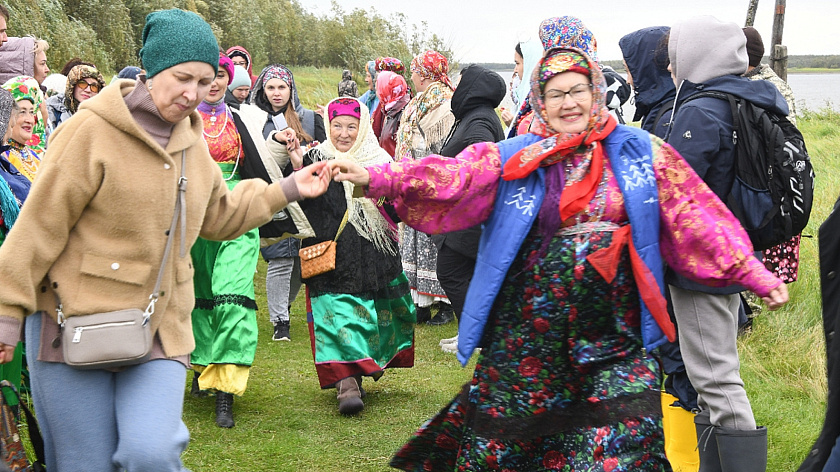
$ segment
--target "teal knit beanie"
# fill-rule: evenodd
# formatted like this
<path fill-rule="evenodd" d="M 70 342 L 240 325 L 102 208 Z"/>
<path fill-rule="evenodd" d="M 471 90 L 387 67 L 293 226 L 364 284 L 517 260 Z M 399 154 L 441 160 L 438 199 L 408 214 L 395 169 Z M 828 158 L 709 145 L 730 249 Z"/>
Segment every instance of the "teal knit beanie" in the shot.
<path fill-rule="evenodd" d="M 209 64 L 213 67 L 214 73 L 218 71 L 219 61 L 219 46 L 209 24 L 195 13 L 177 9 L 172 9 L 153 12 L 147 15 L 142 37 L 143 45 L 140 51 L 140 58 L 145 69 L 147 78 L 151 78 L 161 71 L 178 64 L 193 61 L 204 62 Z"/>

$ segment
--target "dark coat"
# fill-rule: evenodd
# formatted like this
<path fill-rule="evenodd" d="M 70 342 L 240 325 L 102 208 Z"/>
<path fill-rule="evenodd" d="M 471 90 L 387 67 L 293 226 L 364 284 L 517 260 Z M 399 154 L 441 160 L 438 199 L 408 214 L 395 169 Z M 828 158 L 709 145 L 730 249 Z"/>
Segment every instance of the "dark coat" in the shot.
<path fill-rule="evenodd" d="M 499 118 L 495 111 L 506 95 L 506 83 L 497 73 L 477 65 L 470 65 L 462 72 L 459 84 L 451 99 L 451 108 L 456 120 L 452 133 L 440 152 L 443 156 L 454 157 L 470 145 L 482 142 L 496 142 L 504 139 L 504 131 Z M 443 244 L 468 257 L 476 258 L 481 231 L 480 226 L 432 237 L 439 249 Z"/>
<path fill-rule="evenodd" d="M 748 100 L 756 105 L 784 116 L 789 112 L 783 95 L 768 81 L 752 81 L 741 76 L 725 75 L 700 84 L 684 81 L 677 92 L 677 105 L 669 133 L 665 139 L 691 166 L 696 173 L 722 201 L 726 202 L 735 178 L 735 146 L 732 135 L 732 114 L 729 102 L 713 97 L 703 97 L 687 101 L 691 96 L 704 91 L 714 91 L 728 93 Z M 669 270 L 666 275 L 666 282 L 684 289 L 716 294 L 731 294 L 744 291 L 743 287 L 732 285 L 728 287 L 714 288 L 692 281 Z"/>
<path fill-rule="evenodd" d="M 635 114 L 632 121 L 642 120 L 642 129 L 656 135 L 654 120 L 661 108 L 666 105 L 672 105 L 676 93 L 676 89 L 670 73 L 667 69 L 667 44 L 662 46 L 663 38 L 668 35 L 670 28 L 663 26 L 645 28 L 631 33 L 621 38 L 619 45 L 622 51 L 623 57 L 633 82 L 633 92 L 635 96 Z M 660 137 L 665 135 L 662 130 Z"/>
<path fill-rule="evenodd" d="M 824 424 L 821 433 L 798 472 L 822 472 L 825 464 L 840 434 L 840 344 L 833 341 L 836 329 L 840 326 L 840 299 L 837 295 L 840 290 L 840 240 L 836 236 L 840 231 L 840 199 L 838 199 L 832 212 L 819 229 L 819 254 L 823 317 L 827 359 L 828 394 Z"/>

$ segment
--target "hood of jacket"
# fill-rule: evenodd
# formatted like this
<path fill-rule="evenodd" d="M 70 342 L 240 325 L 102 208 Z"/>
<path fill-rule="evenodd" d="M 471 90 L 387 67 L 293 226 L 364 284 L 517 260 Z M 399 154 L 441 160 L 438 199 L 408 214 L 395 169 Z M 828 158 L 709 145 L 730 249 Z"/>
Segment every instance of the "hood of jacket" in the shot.
<path fill-rule="evenodd" d="M 13 77 L 23 75 L 34 76 L 34 57 L 35 39 L 31 37 L 9 37 L 7 42 L 0 47 L 0 84 L 4 83 L 9 79 Z"/>
<path fill-rule="evenodd" d="M 670 73 L 667 69 L 667 44 L 662 47 L 663 38 L 669 33 L 671 27 L 661 26 L 643 28 L 622 37 L 619 43 L 628 71 L 632 78 L 636 109 L 633 121 L 637 121 L 648 114 L 652 107 L 665 101 L 673 100 L 676 89 Z"/>
<path fill-rule="evenodd" d="M 299 116 L 302 116 L 305 110 L 300 101 L 298 94 L 296 85 L 293 77 L 290 85 L 291 93 L 290 99 L 282 110 L 275 112 L 272 107 L 267 98 L 264 91 L 264 76 L 266 72 L 271 66 L 266 66 L 257 78 L 249 97 L 248 103 L 258 106 L 261 109 L 272 115 L 285 112 L 286 107 L 291 103 Z M 280 66 L 284 68 L 285 66 Z"/>
<path fill-rule="evenodd" d="M 741 27 L 734 23 L 723 22 L 711 16 L 700 16 L 675 24 L 671 29 L 668 48 L 670 61 L 676 84 L 680 84 L 684 79 L 699 85 L 714 78 L 729 75 L 742 75 L 747 71 L 748 59 L 746 48 L 746 38 Z"/>
<path fill-rule="evenodd" d="M 121 79 L 111 85 L 103 88 L 99 94 L 92 98 L 81 103 L 77 115 L 83 115 L 89 113 L 95 114 L 120 131 L 135 137 L 145 143 L 152 149 L 160 149 L 160 145 L 135 121 L 126 104 L 123 97 L 132 91 L 136 85 L 135 80 Z M 175 124 L 172 131 L 170 140 L 165 150 L 169 154 L 179 152 L 192 146 L 202 140 L 203 123 L 198 111 L 193 111 L 188 117 Z"/>
<path fill-rule="evenodd" d="M 506 95 L 506 85 L 504 79 L 496 73 L 479 65 L 473 64 L 464 69 L 461 74 L 460 82 L 451 99 L 451 109 L 456 120 L 460 120 L 471 111 L 480 107 L 497 108 Z"/>
<path fill-rule="evenodd" d="M 783 96 L 771 82 L 763 80 L 753 80 L 737 75 L 727 75 L 708 80 L 703 84 L 697 84 L 687 81 L 681 86 L 678 101 L 683 101 L 692 95 L 705 91 L 715 91 L 729 93 L 738 97 L 748 100 L 754 104 L 780 115 L 785 116 L 789 113 L 788 105 Z"/>
<path fill-rule="evenodd" d="M 244 47 L 240 46 L 233 46 L 226 51 L 224 54 L 230 58 L 233 52 L 240 52 L 246 56 L 247 64 L 247 69 L 249 76 L 253 76 L 253 64 L 252 57 L 248 51 Z"/>

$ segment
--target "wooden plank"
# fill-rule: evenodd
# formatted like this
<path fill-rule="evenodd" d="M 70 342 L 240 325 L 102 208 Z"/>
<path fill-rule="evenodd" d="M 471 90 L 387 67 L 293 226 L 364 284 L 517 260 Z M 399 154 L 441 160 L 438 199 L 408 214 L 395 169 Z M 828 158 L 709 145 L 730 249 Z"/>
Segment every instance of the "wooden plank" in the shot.
<path fill-rule="evenodd" d="M 771 54 L 771 66 L 777 74 L 784 80 L 786 80 L 787 74 L 787 48 L 782 45 L 782 37 L 784 25 L 784 20 L 786 5 L 786 0 L 776 0 L 771 46 L 770 48 Z"/>
<path fill-rule="evenodd" d="M 757 8 L 759 0 L 750 0 L 746 19 L 745 23 L 745 27 L 749 27 L 754 26 L 754 22 Z"/>

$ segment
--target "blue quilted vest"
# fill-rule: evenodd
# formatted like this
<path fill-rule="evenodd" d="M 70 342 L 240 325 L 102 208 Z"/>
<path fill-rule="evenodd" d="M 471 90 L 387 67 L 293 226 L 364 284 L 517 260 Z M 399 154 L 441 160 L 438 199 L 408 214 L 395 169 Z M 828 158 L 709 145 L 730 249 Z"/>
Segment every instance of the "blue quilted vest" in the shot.
<path fill-rule="evenodd" d="M 466 364 L 480 341 L 491 309 L 512 263 L 535 221 L 545 194 L 545 169 L 539 168 L 527 177 L 512 181 L 501 180 L 492 213 L 484 225 L 474 273 L 459 324 L 458 358 L 462 365 Z M 660 290 L 664 290 L 663 267 L 659 246 L 659 209 L 658 190 L 653 169 L 653 159 L 649 133 L 642 130 L 618 124 L 614 131 L 602 142 L 622 192 L 629 220 L 632 226 L 632 240 L 638 253 L 655 278 Z M 644 347 L 649 351 L 668 341 L 640 296 L 641 310 L 641 324 Z M 519 150 L 543 139 L 531 133 L 498 143 L 502 165 Z"/>

